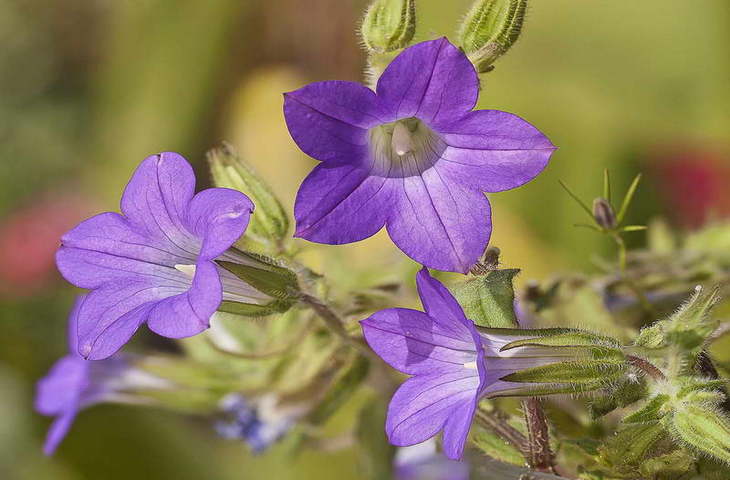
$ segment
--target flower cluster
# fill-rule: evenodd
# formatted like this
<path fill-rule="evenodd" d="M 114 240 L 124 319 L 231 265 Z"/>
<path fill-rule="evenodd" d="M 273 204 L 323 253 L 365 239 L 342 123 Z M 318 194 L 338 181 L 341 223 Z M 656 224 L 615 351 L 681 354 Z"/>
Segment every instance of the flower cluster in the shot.
<path fill-rule="evenodd" d="M 284 112 L 293 139 L 303 151 L 323 162 L 302 183 L 295 206 L 296 236 L 316 242 L 338 244 L 363 240 L 385 226 L 396 245 L 413 259 L 429 267 L 466 273 L 486 248 L 492 228 L 489 202 L 484 193 L 513 189 L 531 180 L 544 169 L 555 147 L 541 132 L 515 115 L 495 110 L 474 111 L 479 91 L 479 78 L 470 60 L 444 37 L 407 48 L 382 73 L 375 92 L 359 84 L 337 81 L 316 83 L 285 95 Z M 46 452 L 54 450 L 79 409 L 114 396 L 118 389 L 117 379 L 128 366 L 117 352 L 142 325 L 167 338 L 190 337 L 208 329 L 211 316 L 220 309 L 234 313 L 273 302 L 272 292 L 280 293 L 268 277 L 248 277 L 256 257 L 232 248 L 245 232 L 255 206 L 242 191 L 216 187 L 195 193 L 195 176 L 187 160 L 169 151 L 143 160 L 121 196 L 121 213 L 107 212 L 90 218 L 63 235 L 56 257 L 58 269 L 67 281 L 89 292 L 75 305 L 70 322 L 71 350 L 38 385 L 38 411 L 58 417 L 50 432 Z M 394 445 L 413 445 L 444 431 L 444 450 L 449 458 L 460 458 L 478 399 L 494 393 L 525 389 L 527 385 L 500 380 L 511 372 L 549 363 L 552 359 L 498 350 L 514 338 L 479 333 L 447 290 L 423 268 L 416 281 L 426 313 L 402 309 L 382 310 L 361 323 L 371 348 L 396 369 L 415 376 L 403 384 L 393 398 L 385 430 Z M 239 400 L 228 407 L 233 420 L 217 424 L 222 435 L 246 439 L 254 451 L 261 451 L 291 428 L 291 419 L 272 415 L 263 400 L 254 405 Z M 253 268 L 260 275 L 271 273 Z"/>

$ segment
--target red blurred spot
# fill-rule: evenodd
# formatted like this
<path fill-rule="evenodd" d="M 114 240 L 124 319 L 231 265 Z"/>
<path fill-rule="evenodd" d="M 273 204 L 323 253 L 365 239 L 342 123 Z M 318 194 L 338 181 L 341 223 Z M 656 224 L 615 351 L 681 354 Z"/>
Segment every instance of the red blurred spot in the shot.
<path fill-rule="evenodd" d="M 665 203 L 669 208 L 669 213 L 679 225 L 689 228 L 698 228 L 710 220 L 730 216 L 730 157 L 715 151 L 702 149 L 701 147 L 683 147 L 665 151 L 655 156 L 652 166 L 658 180 L 659 189 Z"/>
<path fill-rule="evenodd" d="M 73 227 L 88 214 L 89 206 L 82 198 L 68 194 L 45 195 L 35 202 L 15 210 L 0 221 L 0 296 L 28 296 L 47 286 L 52 280 L 56 279 L 54 254 L 59 245 L 61 235 Z"/>

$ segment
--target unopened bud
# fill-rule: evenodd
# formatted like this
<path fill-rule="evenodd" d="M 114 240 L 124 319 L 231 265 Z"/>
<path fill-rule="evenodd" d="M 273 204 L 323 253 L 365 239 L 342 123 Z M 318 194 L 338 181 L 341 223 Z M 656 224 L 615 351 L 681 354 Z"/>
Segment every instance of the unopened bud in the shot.
<path fill-rule="evenodd" d="M 527 5 L 527 0 L 477 0 L 467 14 L 462 24 L 458 35 L 461 48 L 467 55 L 480 73 L 489 71 L 493 68 L 492 63 L 508 51 L 517 40 L 521 32 Z"/>
<path fill-rule="evenodd" d="M 270 188 L 237 153 L 229 144 L 225 143 L 220 147 L 211 150 L 206 154 L 215 186 L 237 190 L 249 196 L 256 206 L 256 212 L 251 218 L 246 234 L 245 239 L 252 239 L 261 245 L 266 246 L 272 244 L 276 246 L 288 235 L 289 227 L 289 219 L 282 205 Z"/>
<path fill-rule="evenodd" d="M 608 230 L 614 229 L 617 225 L 615 213 L 610 203 L 605 198 L 597 197 L 593 203 L 593 216 L 597 224 L 602 228 Z"/>
<path fill-rule="evenodd" d="M 380 53 L 386 53 L 405 48 L 411 41 L 415 33 L 416 23 L 415 0 L 375 0 L 367 10 L 361 28 L 361 35 L 364 43 L 368 50 Z"/>

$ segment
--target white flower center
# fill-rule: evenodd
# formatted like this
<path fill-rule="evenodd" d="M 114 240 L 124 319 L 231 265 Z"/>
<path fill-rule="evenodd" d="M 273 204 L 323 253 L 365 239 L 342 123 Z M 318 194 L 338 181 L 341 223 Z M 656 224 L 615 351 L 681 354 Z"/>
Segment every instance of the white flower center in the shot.
<path fill-rule="evenodd" d="M 414 176 L 419 176 L 434 165 L 441 157 L 446 145 L 432 129 L 419 119 L 412 117 L 398 120 L 394 122 L 380 125 L 371 129 L 369 143 L 373 162 L 371 174 L 394 178 L 400 178 Z"/>
<path fill-rule="evenodd" d="M 196 267 L 195 265 L 183 264 L 177 264 L 173 266 L 177 270 L 183 273 L 191 279 L 195 276 Z"/>

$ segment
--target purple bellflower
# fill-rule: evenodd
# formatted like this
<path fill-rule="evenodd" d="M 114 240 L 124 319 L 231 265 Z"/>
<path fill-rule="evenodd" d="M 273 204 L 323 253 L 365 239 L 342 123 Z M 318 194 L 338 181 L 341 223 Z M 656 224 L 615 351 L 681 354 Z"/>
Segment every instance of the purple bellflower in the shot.
<path fill-rule="evenodd" d="M 478 75 L 469 59 L 445 38 L 415 44 L 396 57 L 379 78 L 375 92 L 358 83 L 339 81 L 317 82 L 285 95 L 284 111 L 290 134 L 303 152 L 321 162 L 304 181 L 298 193 L 295 206 L 296 236 L 315 242 L 331 244 L 351 243 L 372 236 L 385 226 L 393 242 L 411 258 L 431 268 L 465 273 L 477 261 L 487 245 L 491 234 L 490 205 L 483 192 L 498 192 L 518 187 L 533 179 L 545 168 L 555 147 L 539 130 L 515 115 L 497 110 L 474 110 L 479 92 Z"/>
<path fill-rule="evenodd" d="M 254 206 L 247 196 L 237 191 L 223 188 L 212 188 L 194 194 L 195 177 L 191 166 L 178 154 L 167 152 L 146 158 L 133 174 L 121 199 L 121 214 L 110 212 L 99 214 L 81 223 L 62 237 L 62 245 L 56 255 L 57 265 L 63 277 L 78 287 L 91 290 L 78 315 L 79 354 L 91 360 L 107 358 L 124 345 L 144 322 L 155 333 L 166 337 L 179 338 L 195 335 L 208 328 L 210 318 L 223 301 L 260 304 L 268 300 L 266 296 L 215 263 L 214 259 L 241 262 L 228 248 L 244 233 Z"/>
<path fill-rule="evenodd" d="M 44 452 L 47 456 L 52 454 L 66 435 L 79 411 L 92 405 L 107 401 L 124 401 L 127 396 L 124 391 L 134 387 L 159 388 L 168 385 L 165 381 L 142 372 L 132 367 L 120 354 L 101 361 L 91 361 L 83 359 L 77 352 L 77 339 L 76 330 L 79 311 L 87 297 L 79 296 L 70 314 L 68 330 L 69 354 L 57 361 L 46 376 L 38 382 L 35 403 L 36 410 L 43 415 L 56 417 L 48 432 L 44 446 Z"/>
<path fill-rule="evenodd" d="M 443 449 L 447 457 L 457 460 L 461 457 L 478 401 L 483 397 L 513 394 L 527 391 L 535 385 L 501 380 L 505 376 L 523 369 L 554 363 L 561 360 L 560 354 L 531 347 L 522 347 L 501 351 L 502 346 L 525 337 L 512 334 L 500 334 L 481 332 L 465 315 L 461 307 L 449 291 L 424 268 L 417 275 L 417 287 L 425 312 L 401 308 L 395 308 L 379 311 L 361 322 L 366 341 L 379 356 L 394 368 L 412 376 L 401 385 L 390 402 L 386 423 L 386 432 L 391 443 L 397 446 L 407 446 L 421 443 L 443 431 Z"/>

